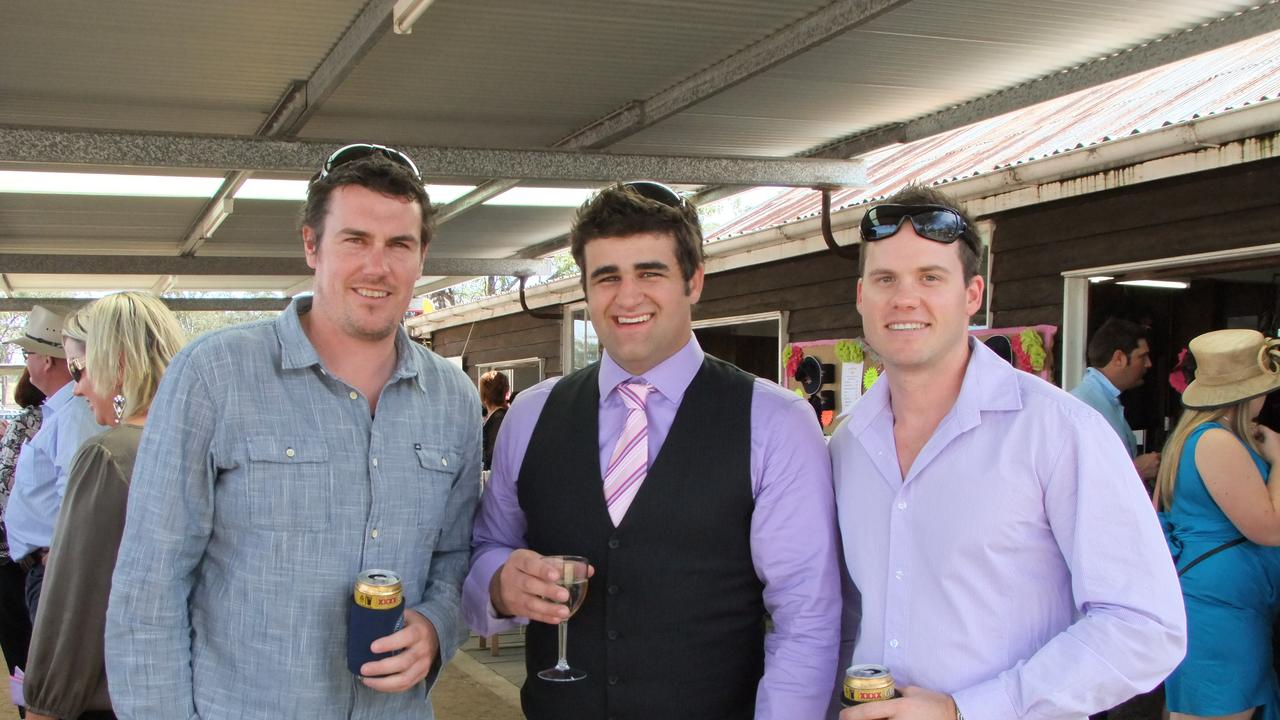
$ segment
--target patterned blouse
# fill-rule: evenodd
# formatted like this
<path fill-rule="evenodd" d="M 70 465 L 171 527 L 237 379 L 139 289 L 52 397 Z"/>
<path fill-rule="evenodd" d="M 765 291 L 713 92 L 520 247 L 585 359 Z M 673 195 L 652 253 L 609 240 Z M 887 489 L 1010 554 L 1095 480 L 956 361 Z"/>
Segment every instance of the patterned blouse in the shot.
<path fill-rule="evenodd" d="M 19 452 L 22 446 L 36 434 L 42 423 L 42 406 L 28 406 L 9 425 L 0 442 L 0 521 L 3 520 L 4 509 L 7 504 L 13 480 Z M 0 522 L 0 559 L 9 559 L 8 541 L 4 536 L 3 526 Z"/>

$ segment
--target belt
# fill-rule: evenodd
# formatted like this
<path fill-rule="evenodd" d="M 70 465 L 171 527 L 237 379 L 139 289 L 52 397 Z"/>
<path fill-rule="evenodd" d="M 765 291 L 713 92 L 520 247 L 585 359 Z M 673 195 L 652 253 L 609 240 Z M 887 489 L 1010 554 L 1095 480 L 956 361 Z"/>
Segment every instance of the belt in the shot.
<path fill-rule="evenodd" d="M 48 554 L 50 548 L 37 548 L 15 563 L 26 573 L 34 567 L 42 563 L 44 559 Z"/>

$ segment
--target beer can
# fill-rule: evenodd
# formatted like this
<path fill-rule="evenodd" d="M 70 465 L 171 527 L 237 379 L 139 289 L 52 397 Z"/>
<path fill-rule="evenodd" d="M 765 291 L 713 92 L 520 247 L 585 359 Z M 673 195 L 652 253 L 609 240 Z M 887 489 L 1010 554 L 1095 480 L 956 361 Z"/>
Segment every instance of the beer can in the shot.
<path fill-rule="evenodd" d="M 844 707 L 848 707 L 869 702 L 874 702 L 891 699 L 897 697 L 896 689 L 893 677 L 885 666 L 873 664 L 860 664 L 847 667 L 843 684 L 842 703 Z"/>
<path fill-rule="evenodd" d="M 389 657 L 395 653 L 375 653 L 369 648 L 374 640 L 392 634 L 403 627 L 403 587 L 399 575 L 389 570 L 369 569 L 358 574 L 355 582 L 348 613 L 348 634 L 347 653 L 349 670 L 356 675 L 360 675 L 360 669 L 365 663 Z"/>

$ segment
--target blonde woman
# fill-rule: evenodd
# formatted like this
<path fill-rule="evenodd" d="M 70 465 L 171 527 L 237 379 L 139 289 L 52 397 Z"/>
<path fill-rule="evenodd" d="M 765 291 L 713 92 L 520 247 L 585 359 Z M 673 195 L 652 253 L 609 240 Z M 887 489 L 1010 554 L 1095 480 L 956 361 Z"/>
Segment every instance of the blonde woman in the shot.
<path fill-rule="evenodd" d="M 1221 330 L 1198 336 L 1189 345 L 1197 363 L 1196 377 L 1183 394 L 1184 413 L 1165 446 L 1158 481 L 1156 504 L 1164 510 L 1166 530 L 1182 585 L 1188 623 L 1187 656 L 1166 681 L 1166 701 L 1173 720 L 1206 717 L 1246 720 L 1260 707 L 1262 718 L 1280 718 L 1280 695 L 1272 662 L 1272 622 L 1280 602 L 1280 485 L 1280 435 L 1254 422 L 1267 394 L 1280 387 L 1280 342 L 1249 330 Z"/>
<path fill-rule="evenodd" d="M 35 621 L 25 684 L 28 718 L 97 719 L 114 718 L 107 690 L 103 652 L 105 617 L 111 577 L 124 524 L 128 488 L 134 460 L 151 403 L 167 364 L 186 340 L 174 316 L 160 300 L 149 293 L 126 292 L 105 296 L 69 319 L 66 326 L 68 365 L 75 382 L 75 394 L 86 398 L 98 422 L 112 428 L 88 440 L 78 451 L 72 466 L 49 557 L 43 596 Z"/>

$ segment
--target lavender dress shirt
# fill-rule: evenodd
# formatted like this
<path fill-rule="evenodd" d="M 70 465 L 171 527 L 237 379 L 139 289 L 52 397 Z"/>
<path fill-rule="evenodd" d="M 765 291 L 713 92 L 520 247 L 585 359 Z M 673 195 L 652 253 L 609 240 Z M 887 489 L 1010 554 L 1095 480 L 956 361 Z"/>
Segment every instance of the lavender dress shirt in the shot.
<path fill-rule="evenodd" d="M 757 692 L 755 717 L 759 720 L 821 718 L 827 707 L 836 667 L 840 602 L 834 510 L 828 455 L 812 408 L 801 399 L 768 380 L 756 379 L 752 398 L 750 467 L 756 505 L 750 528 L 753 563 L 764 585 L 763 600 L 775 627 L 765 638 L 765 671 Z M 517 500 L 516 481 L 533 431 L 556 377 L 520 393 L 503 423 L 494 452 L 491 477 L 474 527 L 472 564 L 463 591 L 463 615 L 475 632 L 486 635 L 508 629 L 523 620 L 497 619 L 489 599 L 489 581 L 514 549 L 525 547 L 526 520 Z M 685 391 L 702 365 L 704 354 L 693 337 L 681 350 L 642 376 L 657 389 L 649 395 L 649 459 L 652 464 L 668 434 Z M 602 474 L 625 421 L 626 408 L 614 388 L 632 377 L 604 353 L 599 374 L 600 392 L 599 443 Z"/>
<path fill-rule="evenodd" d="M 971 355 L 960 395 L 903 478 L 898 465 L 888 382 L 880 381 L 855 407 L 849 419 L 832 437 L 831 449 L 845 561 L 861 594 L 862 616 L 852 662 L 886 664 L 900 685 L 914 685 L 952 694 L 964 717 L 979 720 L 1023 718 L 1082 718 L 1154 687 L 1177 665 L 1185 652 L 1185 619 L 1178 581 L 1154 512 L 1128 456 L 1103 418 L 1083 403 L 1034 376 L 1014 369 L 981 344 L 970 342 Z"/>

